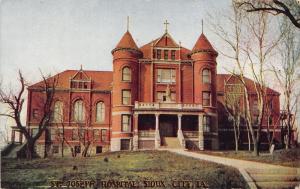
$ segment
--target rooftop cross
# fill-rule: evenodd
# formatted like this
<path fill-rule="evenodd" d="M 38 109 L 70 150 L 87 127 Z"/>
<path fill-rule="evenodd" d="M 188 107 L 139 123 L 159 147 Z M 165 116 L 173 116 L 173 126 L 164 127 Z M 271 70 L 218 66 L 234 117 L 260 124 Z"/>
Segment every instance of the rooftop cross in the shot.
<path fill-rule="evenodd" d="M 168 25 L 171 23 L 168 23 L 167 19 L 164 23 L 165 27 L 165 31 L 167 34 L 168 30 Z"/>
<path fill-rule="evenodd" d="M 129 16 L 127 16 L 127 31 L 129 31 Z"/>
<path fill-rule="evenodd" d="M 204 30 L 203 25 L 203 19 L 201 20 L 202 22 L 202 34 L 203 32 L 203 28 Z"/>

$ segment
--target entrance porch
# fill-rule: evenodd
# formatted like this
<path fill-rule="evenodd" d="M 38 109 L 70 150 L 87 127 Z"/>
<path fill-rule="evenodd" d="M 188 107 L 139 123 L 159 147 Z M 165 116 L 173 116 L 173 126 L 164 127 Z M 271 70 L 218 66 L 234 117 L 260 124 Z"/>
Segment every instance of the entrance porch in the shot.
<path fill-rule="evenodd" d="M 202 119 L 203 115 L 199 114 L 177 113 L 178 112 L 170 113 L 146 113 L 142 113 L 138 112 L 140 113 L 135 113 L 136 132 L 133 143 L 134 143 L 135 149 L 156 149 L 161 147 L 176 148 L 196 148 L 202 150 L 204 149 L 204 139 L 203 132 Z"/>

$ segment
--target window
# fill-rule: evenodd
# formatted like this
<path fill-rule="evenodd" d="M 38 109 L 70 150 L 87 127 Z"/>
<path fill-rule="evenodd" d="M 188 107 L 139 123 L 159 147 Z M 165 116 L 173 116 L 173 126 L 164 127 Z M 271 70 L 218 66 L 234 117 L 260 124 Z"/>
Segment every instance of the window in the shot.
<path fill-rule="evenodd" d="M 93 132 L 93 139 L 98 141 L 100 138 L 100 130 L 98 129 L 94 129 Z"/>
<path fill-rule="evenodd" d="M 104 102 L 98 102 L 96 105 L 96 122 L 103 122 L 105 119 L 105 107 Z"/>
<path fill-rule="evenodd" d="M 72 140 L 78 140 L 78 131 L 76 129 L 72 129 Z"/>
<path fill-rule="evenodd" d="M 269 100 L 268 106 L 269 110 L 273 110 L 273 101 L 271 100 Z"/>
<path fill-rule="evenodd" d="M 81 153 L 81 146 L 75 146 L 75 153 Z"/>
<path fill-rule="evenodd" d="M 77 122 L 83 122 L 85 117 L 85 113 L 84 104 L 82 100 L 77 100 L 74 104 L 74 109 L 73 107 L 74 113 L 74 121 Z"/>
<path fill-rule="evenodd" d="M 63 103 L 60 101 L 56 101 L 54 105 L 53 118 L 53 122 L 62 122 L 63 120 Z"/>
<path fill-rule="evenodd" d="M 157 69 L 157 82 L 160 83 L 175 83 L 176 81 L 176 74 L 175 69 Z"/>
<path fill-rule="evenodd" d="M 161 50 L 157 50 L 157 59 L 161 59 Z"/>
<path fill-rule="evenodd" d="M 33 109 L 32 116 L 34 118 L 38 118 L 38 109 Z"/>
<path fill-rule="evenodd" d="M 202 72 L 202 82 L 205 83 L 211 83 L 211 71 L 208 69 L 204 69 Z"/>
<path fill-rule="evenodd" d="M 203 128 L 204 132 L 210 132 L 211 118 L 208 116 L 203 116 Z"/>
<path fill-rule="evenodd" d="M 106 129 L 102 129 L 101 132 L 101 141 L 104 142 L 108 140 L 107 135 L 107 130 Z"/>
<path fill-rule="evenodd" d="M 210 106 L 211 104 L 211 93 L 209 92 L 203 92 L 202 95 L 202 99 L 203 103 L 202 101 L 203 106 Z"/>
<path fill-rule="evenodd" d="M 271 125 L 273 124 L 273 117 L 271 116 L 269 116 L 269 121 L 268 119 L 269 125 Z"/>
<path fill-rule="evenodd" d="M 164 50 L 164 59 L 167 60 L 168 58 L 168 50 Z"/>
<path fill-rule="evenodd" d="M 130 139 L 121 139 L 121 150 L 129 150 L 130 146 Z"/>
<path fill-rule="evenodd" d="M 53 127 L 50 131 L 50 136 L 51 140 L 55 140 L 57 135 L 58 135 L 58 131 L 59 133 L 58 129 L 53 129 Z"/>
<path fill-rule="evenodd" d="M 55 154 L 59 153 L 59 146 L 55 145 L 52 147 L 52 153 Z"/>
<path fill-rule="evenodd" d="M 253 101 L 253 107 L 252 105 L 253 110 L 253 114 L 258 114 L 258 101 L 256 100 Z"/>
<path fill-rule="evenodd" d="M 130 115 L 122 115 L 121 119 L 122 118 L 122 120 L 121 120 L 122 122 L 122 132 L 130 132 Z"/>
<path fill-rule="evenodd" d="M 130 105 L 131 103 L 131 91 L 129 90 L 122 90 L 122 104 L 125 105 Z"/>
<path fill-rule="evenodd" d="M 153 57 L 155 60 L 156 56 L 156 50 L 153 50 Z"/>
<path fill-rule="evenodd" d="M 174 60 L 175 60 L 175 52 L 177 51 L 173 50 L 171 52 L 171 59 Z"/>
<path fill-rule="evenodd" d="M 96 154 L 102 153 L 102 146 L 96 146 Z"/>
<path fill-rule="evenodd" d="M 122 70 L 122 81 L 131 81 L 131 69 L 128 67 L 124 67 Z"/>

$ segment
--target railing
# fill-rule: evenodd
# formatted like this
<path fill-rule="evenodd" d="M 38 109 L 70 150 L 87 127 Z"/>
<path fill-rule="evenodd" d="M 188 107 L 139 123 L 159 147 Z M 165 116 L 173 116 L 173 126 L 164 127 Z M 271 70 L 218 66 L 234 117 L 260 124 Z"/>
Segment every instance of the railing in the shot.
<path fill-rule="evenodd" d="M 154 103 L 148 102 L 137 102 L 136 100 L 135 105 L 135 109 L 171 109 L 188 110 L 202 110 L 202 105 L 200 104 L 194 104 L 176 103 L 171 103 L 153 102 Z"/>
<path fill-rule="evenodd" d="M 184 137 L 191 138 L 197 138 L 199 136 L 199 132 L 197 131 L 183 131 L 183 133 Z"/>
<path fill-rule="evenodd" d="M 154 138 L 155 136 L 155 130 L 147 131 L 149 130 L 142 130 L 138 131 L 138 136 L 141 137 L 150 138 Z"/>

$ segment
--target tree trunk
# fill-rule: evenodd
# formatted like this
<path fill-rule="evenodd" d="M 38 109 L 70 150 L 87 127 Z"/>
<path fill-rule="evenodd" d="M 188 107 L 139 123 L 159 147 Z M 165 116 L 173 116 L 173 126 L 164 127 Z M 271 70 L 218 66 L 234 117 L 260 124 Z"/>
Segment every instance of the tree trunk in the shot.
<path fill-rule="evenodd" d="M 28 160 L 32 160 L 34 158 L 35 154 L 34 142 L 31 140 L 27 140 L 27 144 L 26 147 L 27 145 L 26 153 L 26 157 Z"/>
<path fill-rule="evenodd" d="M 254 147 L 253 151 L 255 155 L 255 156 L 259 156 L 259 149 L 258 148 L 259 144 L 256 140 L 254 143 L 253 141 L 253 149 Z"/>

